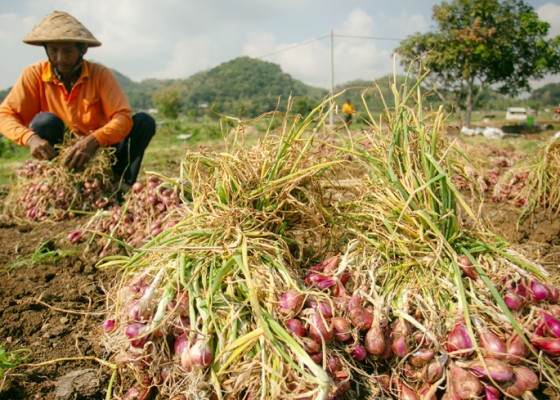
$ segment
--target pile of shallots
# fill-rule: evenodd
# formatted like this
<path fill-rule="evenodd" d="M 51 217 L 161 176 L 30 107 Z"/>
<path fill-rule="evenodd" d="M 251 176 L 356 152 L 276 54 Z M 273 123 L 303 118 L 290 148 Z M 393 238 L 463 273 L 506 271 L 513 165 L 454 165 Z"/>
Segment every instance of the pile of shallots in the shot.
<path fill-rule="evenodd" d="M 145 180 L 134 183 L 130 191 L 125 194 L 122 204 L 116 204 L 108 210 L 94 215 L 83 228 L 69 234 L 68 240 L 73 243 L 84 238 L 84 232 L 90 230 L 108 235 L 112 238 L 123 241 L 132 247 L 140 246 L 160 233 L 166 228 L 172 227 L 184 214 L 186 203 L 180 197 L 186 195 L 184 186 L 168 179 L 164 179 L 157 175 L 148 174 Z"/>
<path fill-rule="evenodd" d="M 108 156 L 101 154 L 91 161 L 93 165 L 78 173 L 72 172 L 55 161 L 51 162 L 32 160 L 27 160 L 17 172 L 16 181 L 12 186 L 5 205 L 7 211 L 15 218 L 39 222 L 48 220 L 58 221 L 75 217 L 76 212 L 94 211 L 106 208 L 115 203 L 113 197 L 115 187 L 111 180 L 111 170 L 106 171 L 103 165 L 105 160 L 98 161 Z"/>
<path fill-rule="evenodd" d="M 205 337 L 192 329 L 189 317 L 189 296 L 186 290 L 158 299 L 156 293 L 163 277 L 161 273 L 152 280 L 146 276 L 140 276 L 121 290 L 121 299 L 125 308 L 120 322 L 125 323 L 124 332 L 127 344 L 122 345 L 123 352 L 117 355 L 116 363 L 132 363 L 140 370 L 147 382 L 153 381 L 173 386 L 173 381 L 179 374 L 176 370 L 182 368 L 182 372 L 204 372 L 213 362 L 213 353 Z M 125 399 L 145 398 L 133 396 L 147 396 L 151 391 L 148 383 L 146 387 L 138 386 L 131 387 L 125 395 Z M 116 316 L 105 320 L 102 327 L 107 334 L 111 334 L 116 328 Z M 174 315 L 173 320 L 168 322 L 165 328 L 158 326 L 164 314 Z M 168 355 L 162 358 L 160 354 L 153 354 L 159 346 L 167 349 Z M 158 359 L 158 365 L 150 366 L 150 359 Z M 170 346 L 163 346 L 162 343 L 168 343 Z M 161 302 L 154 307 L 156 301 Z"/>
<path fill-rule="evenodd" d="M 352 382 L 364 375 L 375 377 L 387 397 L 403 399 L 464 399 L 471 398 L 500 399 L 506 394 L 516 398 L 539 389 L 539 383 L 557 379 L 550 365 L 558 365 L 560 353 L 560 311 L 558 288 L 531 278 L 502 279 L 499 286 L 500 294 L 518 326 L 507 323 L 507 319 L 489 321 L 483 310 L 469 314 L 458 310 L 450 327 L 443 324 L 440 332 L 416 310 L 408 309 L 409 313 L 399 312 L 379 303 L 360 288 L 353 287 L 356 278 L 344 268 L 338 268 L 340 257 L 336 256 L 308 269 L 305 280 L 306 291 L 290 290 L 282 294 L 278 302 L 278 313 L 285 327 L 317 363 L 325 366 L 337 386 L 336 396 L 341 396 L 349 390 Z M 468 260 L 462 257 L 459 262 L 464 279 L 475 281 L 480 278 Z M 542 363 L 546 358 L 549 368 Z"/>

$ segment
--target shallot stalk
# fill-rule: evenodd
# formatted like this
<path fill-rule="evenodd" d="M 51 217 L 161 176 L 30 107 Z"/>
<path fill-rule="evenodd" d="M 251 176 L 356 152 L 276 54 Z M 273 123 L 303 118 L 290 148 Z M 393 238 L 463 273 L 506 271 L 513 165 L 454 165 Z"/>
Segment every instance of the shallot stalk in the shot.
<path fill-rule="evenodd" d="M 138 301 L 139 312 L 144 312 L 142 311 L 148 309 L 151 301 L 155 294 L 155 292 L 160 283 L 163 278 L 165 272 L 165 268 L 161 268 L 155 277 L 152 283 L 148 287 L 142 296 Z"/>
<path fill-rule="evenodd" d="M 151 323 L 148 327 L 148 331 L 152 331 L 156 329 L 159 325 L 165 316 L 168 305 L 170 304 L 174 297 L 176 292 L 173 285 L 169 285 L 166 289 L 158 305 L 158 307 Z"/>

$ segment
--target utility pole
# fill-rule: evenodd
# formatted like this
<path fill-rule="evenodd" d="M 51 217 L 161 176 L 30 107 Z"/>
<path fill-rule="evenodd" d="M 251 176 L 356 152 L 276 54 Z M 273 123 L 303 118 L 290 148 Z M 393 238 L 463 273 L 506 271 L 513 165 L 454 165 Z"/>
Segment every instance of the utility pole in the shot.
<path fill-rule="evenodd" d="M 330 39 L 330 45 L 331 49 L 330 56 L 330 70 L 331 74 L 330 79 L 330 95 L 331 99 L 330 101 L 331 105 L 330 116 L 329 120 L 331 129 L 334 129 L 334 102 L 333 98 L 334 94 L 334 34 L 331 28 Z"/>

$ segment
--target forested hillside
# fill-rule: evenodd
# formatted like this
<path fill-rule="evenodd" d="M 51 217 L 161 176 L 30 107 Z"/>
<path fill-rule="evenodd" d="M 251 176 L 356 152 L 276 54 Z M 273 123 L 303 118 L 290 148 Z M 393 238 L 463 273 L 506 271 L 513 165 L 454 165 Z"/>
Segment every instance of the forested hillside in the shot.
<path fill-rule="evenodd" d="M 222 114 L 243 118 L 251 118 L 276 109 L 285 110 L 289 99 L 293 101 L 292 112 L 305 114 L 327 97 L 329 90 L 310 86 L 292 78 L 289 74 L 282 71 L 279 65 L 272 63 L 247 57 L 238 57 L 206 71 L 200 72 L 188 78 L 172 80 L 151 79 L 135 82 L 119 71 L 112 70 L 135 110 L 157 108 L 157 99 L 171 95 L 175 97 L 178 114 L 194 116 L 217 116 Z M 388 82 L 393 78 L 386 76 L 379 78 L 375 81 L 357 80 L 338 85 L 334 89 L 335 94 L 341 94 L 335 101 L 340 106 L 347 97 L 362 110 L 364 100 L 370 110 L 378 111 L 383 108 L 383 98 L 390 98 Z M 553 83 L 533 91 L 526 100 L 507 98 L 491 91 L 484 92 L 477 109 L 492 110 L 501 110 L 509 105 L 522 104 L 541 109 L 555 107 L 560 104 L 560 83 Z M 0 101 L 4 99 L 10 88 L 0 91 Z M 425 99 L 438 103 L 437 96 L 433 95 Z M 375 84 L 379 85 L 380 90 L 374 89 Z"/>

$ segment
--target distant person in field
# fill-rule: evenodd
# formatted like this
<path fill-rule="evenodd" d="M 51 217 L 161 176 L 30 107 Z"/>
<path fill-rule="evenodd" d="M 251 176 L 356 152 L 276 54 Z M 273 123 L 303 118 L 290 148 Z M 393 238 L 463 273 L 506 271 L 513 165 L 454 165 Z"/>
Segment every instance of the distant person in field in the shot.
<path fill-rule="evenodd" d="M 67 13 L 55 11 L 44 18 L 26 35 L 22 42 L 32 45 L 41 46 L 45 49 L 48 60 L 36 63 L 27 67 L 0 106 L 0 132 L 16 144 L 29 147 L 31 156 L 41 160 L 50 160 L 56 156 L 55 145 L 62 143 L 66 130 L 77 138 L 62 163 L 69 168 L 81 171 L 100 146 L 112 146 L 116 147 L 116 162 L 113 169 L 115 179 L 125 188 L 136 182 L 145 150 L 155 133 L 156 126 L 153 118 L 144 112 L 133 115 L 128 101 L 111 71 L 104 66 L 82 59 L 88 49 L 102 45 L 80 22 Z"/>
<path fill-rule="evenodd" d="M 341 110 L 344 114 L 345 122 L 348 127 L 351 123 L 353 118 L 353 116 L 356 112 L 354 105 L 353 105 L 349 99 L 346 99 L 345 103 L 343 105 Z"/>

